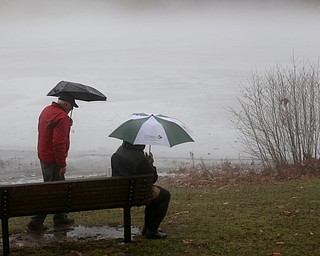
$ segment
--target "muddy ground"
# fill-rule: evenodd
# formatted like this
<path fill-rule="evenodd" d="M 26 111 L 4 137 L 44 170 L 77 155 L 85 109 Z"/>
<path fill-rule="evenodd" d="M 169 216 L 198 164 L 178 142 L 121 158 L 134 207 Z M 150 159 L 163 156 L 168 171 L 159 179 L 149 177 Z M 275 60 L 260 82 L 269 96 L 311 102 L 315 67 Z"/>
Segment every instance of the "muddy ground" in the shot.
<path fill-rule="evenodd" d="M 10 245 L 21 247 L 26 246 L 44 246 L 54 243 L 52 242 L 67 241 L 83 241 L 90 240 L 113 239 L 119 239 L 121 242 L 123 239 L 124 230 L 122 226 L 113 227 L 104 225 L 102 226 L 87 227 L 80 225 L 69 226 L 71 227 L 61 228 L 49 228 L 44 231 L 31 231 L 27 229 L 23 232 L 10 235 Z M 141 232 L 140 228 L 132 226 L 131 231 L 133 237 L 140 234 Z"/>

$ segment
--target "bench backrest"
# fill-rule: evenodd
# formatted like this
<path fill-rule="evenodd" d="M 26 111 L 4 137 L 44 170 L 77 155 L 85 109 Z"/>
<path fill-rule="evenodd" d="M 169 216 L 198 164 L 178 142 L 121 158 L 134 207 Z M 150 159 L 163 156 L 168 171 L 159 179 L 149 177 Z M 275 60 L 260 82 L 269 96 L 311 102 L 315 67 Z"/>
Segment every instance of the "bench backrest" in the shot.
<path fill-rule="evenodd" d="M 0 219 L 14 217 L 35 215 L 44 213 L 69 212 L 104 209 L 121 208 L 146 205 L 150 200 L 154 175 L 142 175 L 140 176 L 121 177 L 93 178 L 81 179 L 64 181 L 9 185 L 4 185 L 0 186 L 0 198 L 1 202 L 0 209 Z"/>

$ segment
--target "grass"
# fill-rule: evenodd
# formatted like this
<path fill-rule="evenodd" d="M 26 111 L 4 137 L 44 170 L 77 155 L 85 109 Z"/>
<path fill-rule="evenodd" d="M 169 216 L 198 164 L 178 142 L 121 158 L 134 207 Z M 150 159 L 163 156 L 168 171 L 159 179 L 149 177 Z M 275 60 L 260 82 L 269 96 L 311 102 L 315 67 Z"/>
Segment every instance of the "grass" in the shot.
<path fill-rule="evenodd" d="M 263 256 L 274 255 L 288 255 L 292 256 L 311 255 L 320 255 L 320 197 L 320 179 L 314 179 L 264 183 L 229 185 L 219 187 L 207 185 L 201 186 L 182 186 L 166 180 L 159 183 L 171 191 L 172 195 L 169 212 L 161 227 L 168 233 L 168 238 L 164 240 L 147 240 L 140 236 L 136 236 L 131 244 L 124 244 L 116 239 L 83 241 L 67 241 L 54 239 L 49 245 L 31 247 L 11 245 L 12 255 L 23 256 L 28 255 L 65 256 L 140 255 L 208 255 L 238 256 L 259 255 Z M 119 209 L 110 210 L 74 213 L 70 215 L 80 224 L 89 226 L 94 225 L 117 225 L 122 223 L 122 214 Z M 29 218 L 10 218 L 10 233 L 25 233 L 25 225 Z M 143 208 L 132 208 L 132 224 L 142 227 L 143 223 Z M 51 226 L 51 216 L 46 219 Z"/>

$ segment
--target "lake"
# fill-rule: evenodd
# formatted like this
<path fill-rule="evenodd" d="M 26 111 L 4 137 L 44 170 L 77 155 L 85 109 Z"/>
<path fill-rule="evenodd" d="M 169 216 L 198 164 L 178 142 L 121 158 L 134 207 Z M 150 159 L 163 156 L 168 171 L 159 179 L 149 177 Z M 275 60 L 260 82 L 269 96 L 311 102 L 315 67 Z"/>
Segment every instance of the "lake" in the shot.
<path fill-rule="evenodd" d="M 307 59 L 313 62 L 318 61 L 320 40 L 318 30 L 320 23 L 320 12 L 312 3 L 301 5 L 278 1 L 263 3 L 257 1 L 241 6 L 229 1 L 200 1 L 196 3 L 176 1 L 101 1 L 97 0 L 67 1 L 32 0 L 27 3 L 20 1 L 0 1 L 0 30 L 3 35 L 0 42 L 0 114 L 1 118 L 0 133 L 0 169 L 2 181 L 13 181 L 40 178 L 40 170 L 36 154 L 37 132 L 37 121 L 40 111 L 56 98 L 45 96 L 59 81 L 64 80 L 88 84 L 102 91 L 108 98 L 107 102 L 77 102 L 80 108 L 73 111 L 72 117 L 74 121 L 68 164 L 70 177 L 102 174 L 110 172 L 110 156 L 122 142 L 107 136 L 134 112 L 159 113 L 177 118 L 190 127 L 195 142 L 182 144 L 171 148 L 153 146 L 152 151 L 155 157 L 155 164 L 162 168 L 174 168 L 218 161 L 246 161 L 251 157 L 242 153 L 236 131 L 230 122 L 230 107 L 237 108 L 237 98 L 241 83 L 245 85 L 253 70 L 262 72 L 277 65 L 291 66 L 293 57 L 299 62 Z"/>

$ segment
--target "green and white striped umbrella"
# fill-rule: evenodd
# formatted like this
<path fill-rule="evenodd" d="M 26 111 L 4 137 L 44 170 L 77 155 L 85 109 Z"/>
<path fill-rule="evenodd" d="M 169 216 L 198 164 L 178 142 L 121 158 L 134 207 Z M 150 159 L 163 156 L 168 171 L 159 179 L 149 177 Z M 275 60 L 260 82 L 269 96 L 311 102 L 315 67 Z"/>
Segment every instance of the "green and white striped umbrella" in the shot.
<path fill-rule="evenodd" d="M 167 146 L 171 147 L 175 145 L 187 142 L 194 142 L 190 134 L 190 130 L 180 121 L 174 118 L 169 117 L 162 115 L 157 115 L 141 113 L 134 113 L 131 117 L 112 132 L 109 136 L 123 140 L 133 144 L 140 145 L 160 145 Z"/>

